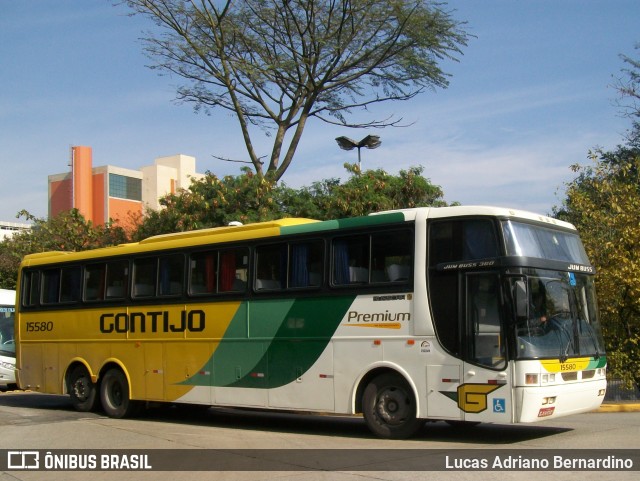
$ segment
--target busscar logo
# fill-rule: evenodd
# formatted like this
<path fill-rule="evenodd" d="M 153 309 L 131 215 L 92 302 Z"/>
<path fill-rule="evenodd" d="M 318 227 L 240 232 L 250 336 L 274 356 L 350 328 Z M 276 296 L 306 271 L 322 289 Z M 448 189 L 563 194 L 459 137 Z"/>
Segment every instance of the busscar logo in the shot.
<path fill-rule="evenodd" d="M 40 453 L 37 451 L 7 451 L 7 468 L 9 469 L 22 470 L 39 469 L 40 465 Z"/>
<path fill-rule="evenodd" d="M 502 385 L 486 384 L 466 383 L 459 386 L 455 392 L 440 391 L 441 393 L 457 403 L 459 408 L 466 413 L 479 413 L 485 411 L 488 406 L 487 396 L 494 391 L 500 388 Z M 504 405 L 502 405 L 503 410 L 493 412 L 504 412 Z"/>

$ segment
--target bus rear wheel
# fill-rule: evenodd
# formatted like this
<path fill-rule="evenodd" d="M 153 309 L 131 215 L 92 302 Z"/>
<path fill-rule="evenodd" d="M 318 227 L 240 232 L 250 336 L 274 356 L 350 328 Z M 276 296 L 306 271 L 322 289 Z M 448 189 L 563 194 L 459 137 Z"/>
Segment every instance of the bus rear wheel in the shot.
<path fill-rule="evenodd" d="M 117 368 L 112 368 L 105 373 L 100 384 L 100 397 L 103 409 L 109 417 L 118 418 L 123 418 L 133 415 L 138 409 L 139 403 L 135 402 L 130 399 L 129 386 L 127 379 L 123 372 Z"/>
<path fill-rule="evenodd" d="M 417 407 L 415 398 L 410 387 L 403 377 L 397 374 L 387 373 L 376 377 L 366 387 L 363 394 L 363 412 L 365 420 L 370 430 L 379 437 L 394 439 L 403 439 L 413 436 L 423 424 L 423 420 L 416 418 Z"/>
<path fill-rule="evenodd" d="M 96 384 L 92 382 L 90 375 L 86 368 L 82 365 L 78 365 L 71 370 L 68 379 L 68 390 L 73 406 L 77 411 L 84 412 L 92 411 L 97 409 L 99 400 L 98 393 L 98 389 Z"/>

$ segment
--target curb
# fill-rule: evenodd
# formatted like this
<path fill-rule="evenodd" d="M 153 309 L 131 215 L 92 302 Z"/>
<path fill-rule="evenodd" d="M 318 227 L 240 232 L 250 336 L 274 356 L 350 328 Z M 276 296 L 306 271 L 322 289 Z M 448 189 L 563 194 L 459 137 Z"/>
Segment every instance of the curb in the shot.
<path fill-rule="evenodd" d="M 620 404 L 602 404 L 599 409 L 594 412 L 604 413 L 617 412 L 640 412 L 640 403 L 622 403 Z"/>

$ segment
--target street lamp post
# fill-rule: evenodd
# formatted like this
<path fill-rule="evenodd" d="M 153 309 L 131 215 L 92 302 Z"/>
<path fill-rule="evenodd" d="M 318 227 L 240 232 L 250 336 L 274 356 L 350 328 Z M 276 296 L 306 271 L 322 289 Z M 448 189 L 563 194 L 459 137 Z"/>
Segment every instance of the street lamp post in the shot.
<path fill-rule="evenodd" d="M 348 137 L 342 136 L 335 139 L 341 149 L 346 150 L 352 150 L 356 147 L 358 150 L 358 166 L 361 167 L 361 157 L 360 150 L 363 146 L 369 149 L 375 149 L 381 145 L 381 141 L 379 136 L 372 135 L 368 135 L 360 141 L 356 142 Z"/>

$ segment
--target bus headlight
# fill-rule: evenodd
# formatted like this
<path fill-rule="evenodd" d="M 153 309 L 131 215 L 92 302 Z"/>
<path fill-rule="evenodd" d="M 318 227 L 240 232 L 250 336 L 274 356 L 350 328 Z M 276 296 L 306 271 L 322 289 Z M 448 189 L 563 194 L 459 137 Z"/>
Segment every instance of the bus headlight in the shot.
<path fill-rule="evenodd" d="M 542 384 L 549 383 L 554 383 L 555 381 L 555 373 L 548 373 L 550 374 L 544 373 L 546 374 L 542 374 Z"/>
<path fill-rule="evenodd" d="M 531 373 L 527 373 L 526 375 L 525 373 L 525 384 L 530 385 L 537 385 L 539 380 L 539 376 L 536 372 L 535 374 Z"/>

